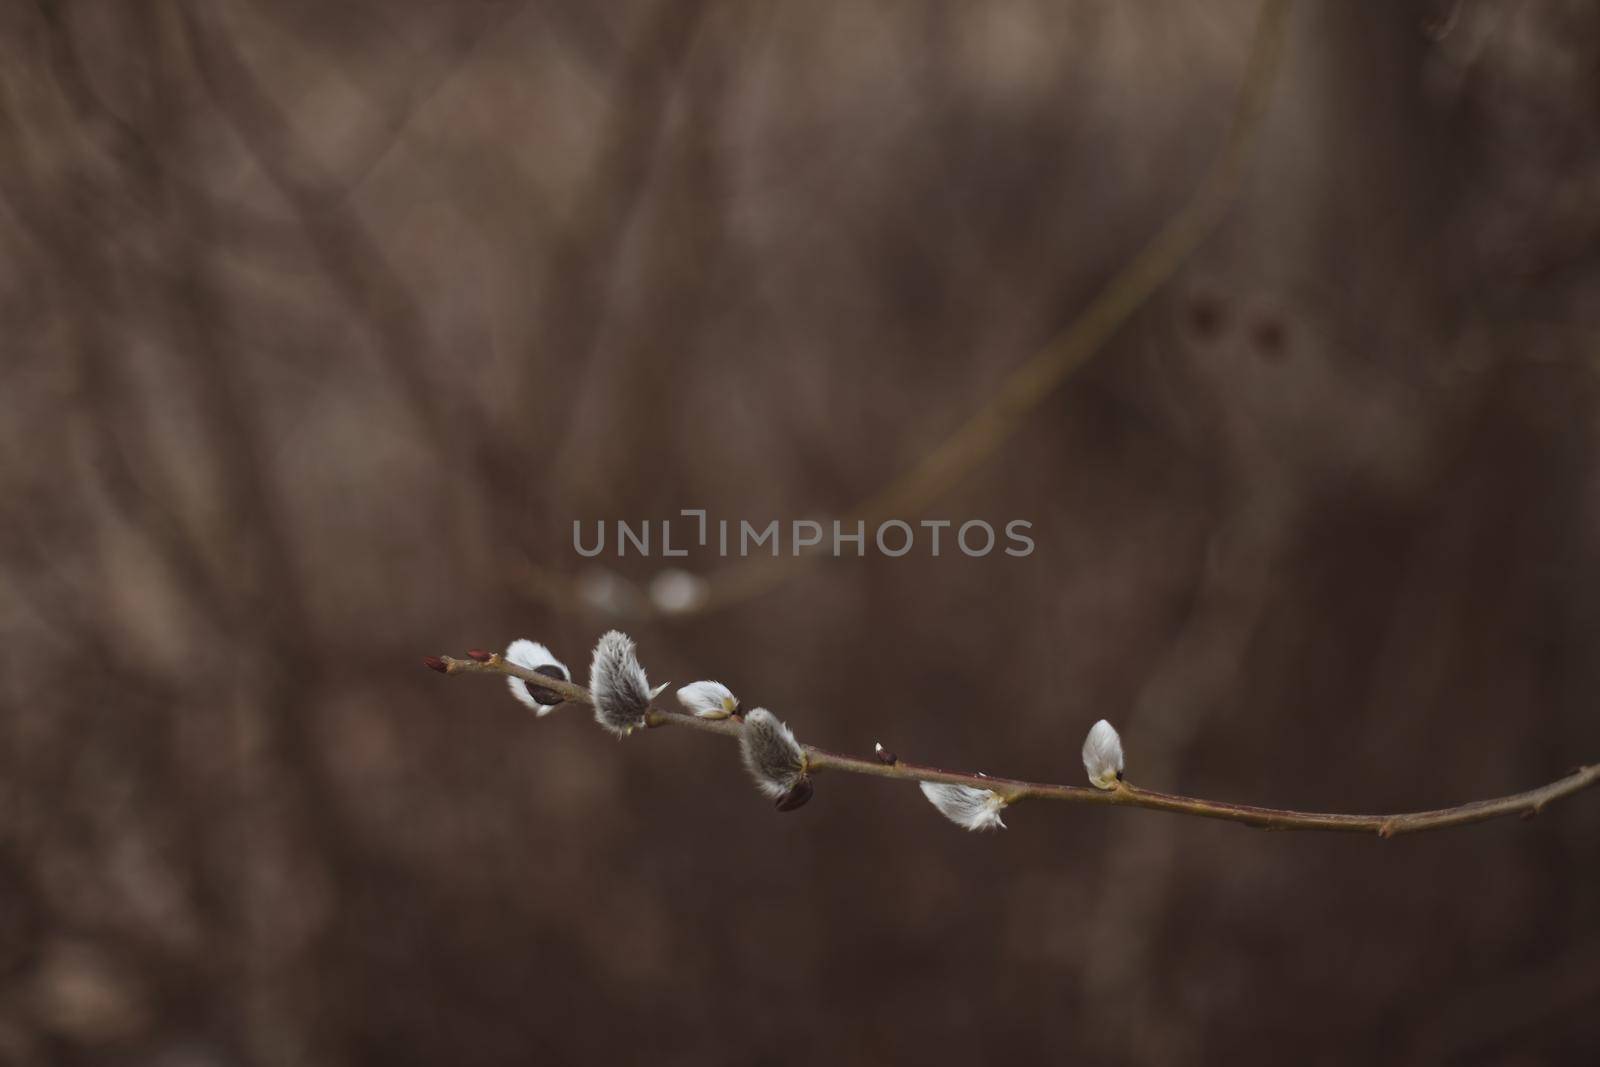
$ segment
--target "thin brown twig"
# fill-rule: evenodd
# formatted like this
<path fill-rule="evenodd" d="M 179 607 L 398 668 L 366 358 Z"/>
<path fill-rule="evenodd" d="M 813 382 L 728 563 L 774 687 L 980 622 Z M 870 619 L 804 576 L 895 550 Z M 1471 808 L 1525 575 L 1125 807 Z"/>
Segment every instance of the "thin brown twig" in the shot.
<path fill-rule="evenodd" d="M 1509 815 L 1534 816 L 1549 805 L 1600 783 L 1600 764 L 1580 766 L 1552 782 L 1524 792 L 1432 810 L 1393 814 L 1355 814 L 1306 812 L 1201 799 L 1142 788 L 1120 780 L 1110 790 L 1036 782 L 942 769 L 896 759 L 892 762 L 852 756 L 809 745 L 802 745 L 810 771 L 832 770 L 905 781 L 945 783 L 989 790 L 1005 798 L 1008 806 L 1024 800 L 1035 799 L 1142 808 L 1238 823 L 1265 830 L 1374 833 L 1383 838 L 1476 823 Z M 438 656 L 437 661 L 444 674 L 486 674 L 521 678 L 560 695 L 565 702 L 593 707 L 592 694 L 584 687 L 540 674 L 494 655 L 485 661 Z M 720 720 L 703 719 L 676 709 L 652 704 L 645 722 L 648 727 L 679 726 L 738 739 L 744 727 L 738 717 Z"/>

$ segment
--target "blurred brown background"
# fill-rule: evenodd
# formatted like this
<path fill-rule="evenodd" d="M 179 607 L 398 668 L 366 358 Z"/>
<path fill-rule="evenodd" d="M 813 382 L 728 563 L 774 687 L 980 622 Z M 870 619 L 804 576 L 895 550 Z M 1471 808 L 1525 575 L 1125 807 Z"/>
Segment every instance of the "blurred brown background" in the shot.
<path fill-rule="evenodd" d="M 1143 812 L 1022 806 L 1001 835 L 964 835 L 903 785 L 825 776 L 808 808 L 777 816 L 721 740 L 662 730 L 617 744 L 574 713 L 534 721 L 496 683 L 428 675 L 417 657 L 534 636 L 579 669 L 610 615 L 538 594 L 533 570 L 581 576 L 571 520 L 671 518 L 683 506 L 760 521 L 838 514 L 908 469 L 1087 302 L 1194 190 L 1222 146 L 1257 16 L 1255 3 L 834 3 L 10 0 L 0 24 L 0 1063 L 150 1065 L 909 1062 L 1583 1062 L 1600 1050 L 1600 796 L 1580 796 L 1537 818 L 1391 841 L 1250 831 Z M 1032 520 L 1033 556 L 822 560 L 767 595 L 695 618 L 627 622 L 654 680 L 719 677 L 820 745 L 1075 783 L 1083 731 L 1103 714 L 1121 726 L 1135 781 L 1229 800 L 1337 810 L 1406 810 L 1520 790 L 1599 757 L 1596 382 L 1600 303 L 1600 8 L 1586 1 L 1391 3 L 1299 3 L 1266 120 L 1226 221 L 1087 366 L 921 518 Z M 620 580 L 647 583 L 663 561 L 609 558 Z"/>

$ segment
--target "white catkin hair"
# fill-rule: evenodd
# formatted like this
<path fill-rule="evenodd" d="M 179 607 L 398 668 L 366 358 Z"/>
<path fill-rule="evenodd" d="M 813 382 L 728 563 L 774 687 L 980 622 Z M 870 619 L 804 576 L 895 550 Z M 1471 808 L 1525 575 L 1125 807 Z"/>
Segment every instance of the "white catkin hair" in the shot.
<path fill-rule="evenodd" d="M 776 800 L 785 797 L 806 779 L 807 763 L 805 754 L 792 732 L 767 709 L 757 708 L 748 713 L 740 734 L 741 756 L 746 767 L 763 793 Z"/>
<path fill-rule="evenodd" d="M 508 662 L 562 681 L 571 681 L 570 671 L 543 644 L 526 639 L 516 639 L 508 646 L 502 658 Z M 508 686 L 513 696 L 541 716 L 548 714 L 562 699 L 558 693 L 516 677 L 507 677 Z"/>
<path fill-rule="evenodd" d="M 929 801 L 947 818 L 968 830 L 979 831 L 1006 828 L 999 813 L 1007 802 L 994 791 L 958 784 L 920 782 L 920 788 Z"/>
<path fill-rule="evenodd" d="M 1121 777 L 1124 766 L 1124 756 L 1119 735 L 1109 722 L 1103 719 L 1095 723 L 1088 733 L 1082 749 L 1083 762 L 1091 784 L 1100 789 L 1111 789 Z"/>
<path fill-rule="evenodd" d="M 692 683 L 679 689 L 676 695 L 685 710 L 698 717 L 712 719 L 726 719 L 738 709 L 738 700 L 726 686 L 716 681 L 704 680 Z"/>
<path fill-rule="evenodd" d="M 650 702 L 659 689 L 652 692 L 645 672 L 637 660 L 634 642 L 620 631 L 612 630 L 603 635 L 595 647 L 590 670 L 590 686 L 595 708 L 595 719 L 603 727 L 620 737 L 643 725 Z"/>

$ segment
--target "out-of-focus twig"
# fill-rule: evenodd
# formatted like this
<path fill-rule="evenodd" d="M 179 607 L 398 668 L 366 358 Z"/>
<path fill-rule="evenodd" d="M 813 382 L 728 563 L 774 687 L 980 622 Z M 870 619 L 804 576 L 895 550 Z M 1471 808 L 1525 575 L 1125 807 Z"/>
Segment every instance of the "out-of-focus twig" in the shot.
<path fill-rule="evenodd" d="M 1178 268 L 1217 226 L 1232 199 L 1270 103 L 1284 45 L 1291 0 L 1264 0 L 1258 13 L 1249 60 L 1222 152 L 1186 203 L 1061 332 L 1003 380 L 993 395 L 911 468 L 851 508 L 839 520 L 848 525 L 916 514 L 990 457 L 1017 431 L 1024 417 L 1087 362 Z M 819 555 L 816 549 L 784 557 L 751 557 L 706 577 L 705 595 L 691 607 L 664 613 L 643 600 L 634 605 L 636 615 L 678 617 L 725 608 L 769 591 Z M 522 591 L 554 608 L 587 603 L 574 580 L 557 571 L 529 563 Z"/>
<path fill-rule="evenodd" d="M 240 138 L 259 168 L 292 208 L 332 284 L 360 320 L 424 435 L 447 462 L 469 472 L 492 501 L 513 496 L 523 483 L 526 456 L 540 453 L 550 440 L 560 440 L 564 410 L 553 412 L 534 429 L 518 421 L 492 426 L 484 419 L 459 418 L 450 408 L 457 398 L 443 390 L 421 303 L 347 196 L 363 172 L 335 180 L 307 151 L 291 118 L 216 16 L 203 5 L 184 2 L 178 8 L 198 74 L 220 114 Z M 707 4 L 664 4 L 647 19 L 623 57 L 606 137 L 571 221 L 553 232 L 549 274 L 558 290 L 550 300 L 551 350 L 582 363 L 605 310 L 599 292 L 609 276 L 604 263 L 620 242 L 646 176 L 657 133 L 666 116 L 671 84 L 690 49 Z M 411 107 L 391 113 L 391 136 L 397 137 L 417 106 L 455 72 L 449 65 L 413 94 Z M 517 8 L 480 15 L 460 55 L 467 56 L 483 36 L 505 25 Z M 533 396 L 540 376 L 531 365 L 518 365 L 504 386 L 515 396 Z M 508 543 L 518 539 L 509 508 L 494 515 Z"/>

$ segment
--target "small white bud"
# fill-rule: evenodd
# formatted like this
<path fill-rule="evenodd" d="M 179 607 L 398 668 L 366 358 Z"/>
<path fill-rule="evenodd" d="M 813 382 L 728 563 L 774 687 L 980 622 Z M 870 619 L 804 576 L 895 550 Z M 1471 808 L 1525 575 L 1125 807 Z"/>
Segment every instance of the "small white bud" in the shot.
<path fill-rule="evenodd" d="M 741 753 L 745 766 L 762 792 L 779 803 L 801 791 L 809 798 L 806 755 L 791 730 L 766 709 L 757 707 L 748 713 L 740 734 Z"/>
<path fill-rule="evenodd" d="M 526 639 L 517 639 L 507 647 L 503 658 L 508 662 L 546 676 L 564 681 L 571 681 L 571 676 L 566 666 L 556 659 L 545 645 Z M 508 677 L 508 686 L 513 696 L 541 716 L 548 714 L 563 698 L 554 691 L 516 677 Z"/>
<path fill-rule="evenodd" d="M 637 660 L 634 642 L 620 631 L 612 630 L 601 637 L 594 650 L 590 671 L 590 687 L 595 706 L 595 719 L 603 727 L 621 737 L 643 725 L 650 702 L 664 687 L 651 688 L 644 670 Z"/>
<path fill-rule="evenodd" d="M 705 680 L 696 682 L 681 688 L 677 692 L 677 699 L 687 711 L 698 717 L 710 719 L 726 719 L 738 709 L 738 700 L 726 686 L 719 682 Z"/>
<path fill-rule="evenodd" d="M 673 615 L 694 611 L 706 601 L 709 586 L 705 579 L 680 568 L 669 568 L 659 572 L 651 579 L 648 589 L 650 600 L 662 614 Z"/>
<path fill-rule="evenodd" d="M 929 801 L 944 815 L 953 822 L 969 830 L 980 831 L 1006 828 L 999 813 L 1006 806 L 1006 799 L 993 791 L 959 784 L 925 782 L 920 782 L 920 788 Z"/>
<path fill-rule="evenodd" d="M 1124 756 L 1119 735 L 1109 722 L 1103 719 L 1094 724 L 1088 733 L 1082 749 L 1082 759 L 1091 784 L 1102 790 L 1112 789 L 1121 778 L 1124 767 Z"/>

